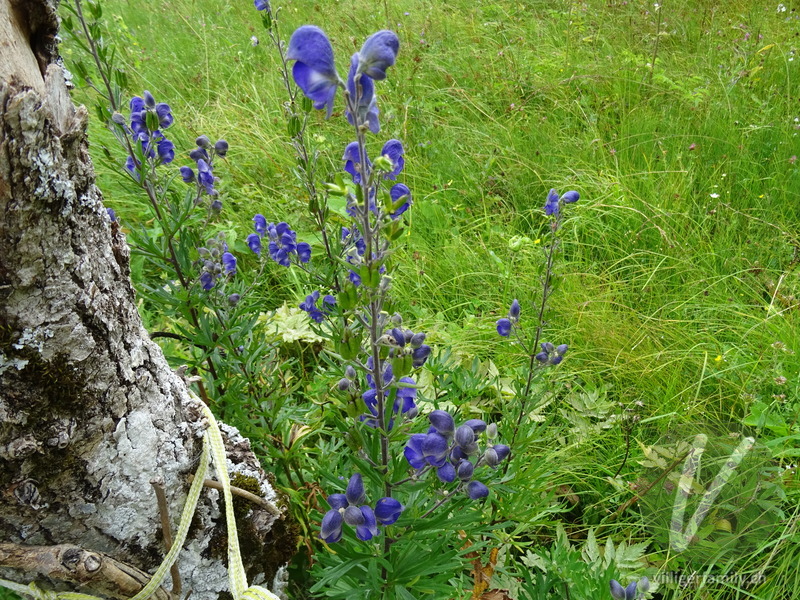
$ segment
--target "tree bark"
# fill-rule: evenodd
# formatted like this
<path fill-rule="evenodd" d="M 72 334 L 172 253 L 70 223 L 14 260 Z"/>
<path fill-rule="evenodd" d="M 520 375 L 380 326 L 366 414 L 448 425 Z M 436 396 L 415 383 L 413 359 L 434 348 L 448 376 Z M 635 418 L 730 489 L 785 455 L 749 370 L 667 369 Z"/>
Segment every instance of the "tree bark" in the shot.
<path fill-rule="evenodd" d="M 125 238 L 107 216 L 87 150 L 85 108 L 72 105 L 56 56 L 57 17 L 53 0 L 0 0 L 0 541 L 0 577 L 20 582 L 49 582 L 54 589 L 81 589 L 123 598 L 132 594 L 77 575 L 101 564 L 152 574 L 166 552 L 152 479 L 164 481 L 173 531 L 182 510 L 190 475 L 194 472 L 204 429 L 201 407 L 190 397 L 184 381 L 169 368 L 159 347 L 149 339 L 136 309 Z M 227 588 L 224 527 L 218 491 L 209 488 L 202 497 L 179 564 L 183 588 L 199 600 L 215 598 Z M 286 520 L 254 504 L 239 529 L 251 584 L 279 577 L 295 546 Z M 253 478 L 266 501 L 281 505 L 245 439 L 224 425 L 230 470 Z"/>

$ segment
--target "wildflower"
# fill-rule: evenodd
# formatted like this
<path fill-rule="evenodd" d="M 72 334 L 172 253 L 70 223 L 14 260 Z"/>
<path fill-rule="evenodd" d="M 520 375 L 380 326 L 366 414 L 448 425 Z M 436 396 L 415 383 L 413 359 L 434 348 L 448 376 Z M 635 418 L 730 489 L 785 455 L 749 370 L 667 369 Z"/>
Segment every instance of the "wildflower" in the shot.
<path fill-rule="evenodd" d="M 499 444 L 495 444 L 484 452 L 484 458 L 490 467 L 495 467 L 510 454 L 510 449 L 507 445 Z"/>
<path fill-rule="evenodd" d="M 200 275 L 200 280 L 202 287 L 205 291 L 209 291 L 213 288 L 215 284 L 215 280 L 214 276 L 211 272 L 205 271 Z"/>
<path fill-rule="evenodd" d="M 222 256 L 222 263 L 224 266 L 226 273 L 231 274 L 236 274 L 237 259 L 229 252 L 224 252 Z"/>
<path fill-rule="evenodd" d="M 518 321 L 520 315 L 521 309 L 520 305 L 517 299 L 514 299 L 509 309 L 508 316 L 509 320 L 516 322 Z"/>
<path fill-rule="evenodd" d="M 551 342 L 545 342 L 541 344 L 542 351 L 535 355 L 536 360 L 547 365 L 556 365 L 563 361 L 563 356 L 568 349 L 568 344 L 562 344 L 556 347 Z"/>
<path fill-rule="evenodd" d="M 300 309 L 309 313 L 310 318 L 316 322 L 320 323 L 324 320 L 325 316 L 329 314 L 331 309 L 336 303 L 334 296 L 328 295 L 324 296 L 322 309 L 316 306 L 317 299 L 318 301 L 320 296 L 320 291 L 314 291 L 313 293 L 307 296 L 304 302 L 299 305 Z"/>
<path fill-rule="evenodd" d="M 384 497 L 377 501 L 374 512 L 377 520 L 382 526 L 390 525 L 397 521 L 397 520 L 404 509 L 404 507 L 398 500 L 388 497 Z"/>
<path fill-rule="evenodd" d="M 416 413 L 416 383 L 411 377 L 401 377 L 396 386 L 395 398 L 392 408 L 392 415 L 399 413 L 410 416 Z M 373 361 L 371 356 L 367 361 L 367 366 L 369 370 L 367 374 L 367 382 L 370 388 L 362 394 L 362 400 L 372 416 L 366 415 L 361 418 L 368 426 L 378 427 L 377 390 L 374 378 L 371 373 Z M 383 368 L 382 377 L 383 388 L 392 384 L 394 377 L 392 366 L 387 362 Z M 391 429 L 394 423 L 394 417 L 390 416 L 387 427 Z"/>
<path fill-rule="evenodd" d="M 247 243 L 252 252 L 260 256 L 261 246 L 261 237 L 257 234 L 249 234 L 246 240 Z"/>
<path fill-rule="evenodd" d="M 643 598 L 644 594 L 650 589 L 650 584 L 647 577 L 643 577 L 637 582 L 632 582 L 625 588 L 617 581 L 612 579 L 610 582 L 610 589 L 612 597 L 616 600 L 635 600 L 638 598 Z M 637 594 L 637 585 L 639 589 Z"/>
<path fill-rule="evenodd" d="M 181 177 L 185 183 L 191 183 L 195 181 L 195 175 L 194 171 L 190 167 L 182 166 L 180 169 Z"/>
<path fill-rule="evenodd" d="M 507 318 L 500 318 L 496 323 L 496 328 L 499 335 L 507 338 L 510 334 L 512 325 L 511 321 Z"/>
<path fill-rule="evenodd" d="M 351 175 L 354 184 L 358 185 L 361 183 L 363 175 L 368 175 L 371 164 L 368 157 L 366 157 L 366 174 L 362 168 L 358 142 L 351 142 L 346 148 L 343 157 L 345 161 L 344 170 Z"/>
<path fill-rule="evenodd" d="M 407 211 L 411 204 L 411 194 L 409 189 L 405 184 L 399 183 L 393 186 L 390 191 L 390 196 L 392 200 L 394 209 L 391 213 L 390 216 L 393 220 L 399 218 L 403 213 Z"/>
<path fill-rule="evenodd" d="M 560 197 L 555 189 L 551 189 L 548 195 L 544 208 L 545 214 L 549 216 L 559 214 L 559 207 L 561 202 L 565 203 L 565 204 L 577 202 L 580 197 L 579 193 L 576 191 L 569 191 Z"/>
<path fill-rule="evenodd" d="M 106 210 L 109 218 L 112 223 L 117 222 L 115 211 L 111 208 L 107 208 Z"/>
<path fill-rule="evenodd" d="M 270 4 L 268 0 L 254 0 L 254 5 L 257 11 L 269 11 L 270 9 Z"/>
<path fill-rule="evenodd" d="M 235 307 L 239 302 L 241 298 L 241 294 L 235 293 L 228 296 L 228 303 L 230 306 Z"/>
<path fill-rule="evenodd" d="M 336 543 L 342 538 L 342 529 L 344 523 L 356 528 L 357 537 L 361 540 L 366 541 L 378 534 L 376 517 L 374 511 L 367 505 L 357 506 L 366 501 L 361 474 L 356 473 L 350 478 L 345 494 L 332 494 L 327 500 L 331 508 L 324 517 L 321 524 L 320 538 L 327 543 Z"/>
<path fill-rule="evenodd" d="M 214 145 L 214 149 L 217 155 L 223 158 L 225 157 L 229 149 L 229 145 L 226 140 L 220 138 Z"/>
<path fill-rule="evenodd" d="M 478 481 L 470 481 L 467 485 L 466 490 L 468 495 L 472 500 L 476 500 L 487 497 L 489 493 L 489 491 L 486 485 Z"/>
<path fill-rule="evenodd" d="M 327 108 L 327 118 L 331 116 L 336 91 L 339 81 L 339 77 L 334 64 L 333 50 L 329 40 L 325 34 L 320 28 L 310 25 L 304 25 L 297 29 L 291 36 L 286 56 L 287 60 L 295 60 L 292 73 L 296 83 L 307 97 L 312 100 L 316 109 Z"/>
<path fill-rule="evenodd" d="M 198 172 L 197 177 L 199 184 L 203 186 L 209 195 L 215 195 L 216 191 L 214 188 L 215 178 L 212 173 L 212 166 L 202 158 L 197 161 L 197 168 Z"/>
<path fill-rule="evenodd" d="M 359 123 L 366 122 L 373 133 L 378 133 L 380 129 L 378 118 L 379 112 L 374 91 L 374 81 L 367 75 L 362 73 L 356 83 L 357 72 L 359 61 L 359 54 L 355 53 L 351 58 L 351 66 L 348 74 L 347 89 L 352 102 L 356 108 Z M 356 124 L 353 115 L 348 107 L 344 113 L 351 126 Z"/>
<path fill-rule="evenodd" d="M 402 144 L 399 140 L 391 139 L 385 143 L 381 151 L 381 156 L 386 156 L 391 160 L 393 167 L 392 171 L 384 174 L 384 179 L 395 180 L 397 175 L 403 170 L 405 161 L 403 157 L 404 151 Z"/>
<path fill-rule="evenodd" d="M 393 31 L 383 30 L 374 34 L 367 39 L 359 52 L 359 58 L 358 73 L 363 73 L 375 80 L 383 80 L 386 76 L 385 70 L 394 64 L 399 50 L 399 39 Z"/>

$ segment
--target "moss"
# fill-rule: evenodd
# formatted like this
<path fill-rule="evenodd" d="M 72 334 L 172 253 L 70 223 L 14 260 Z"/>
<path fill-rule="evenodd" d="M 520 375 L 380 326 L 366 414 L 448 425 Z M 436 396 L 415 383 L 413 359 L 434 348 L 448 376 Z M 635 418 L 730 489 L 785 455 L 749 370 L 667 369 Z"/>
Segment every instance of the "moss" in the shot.
<path fill-rule="evenodd" d="M 257 530 L 250 519 L 245 518 L 254 506 L 247 499 L 234 495 L 233 504 L 241 553 L 246 567 L 248 578 L 252 579 L 256 575 L 264 571 L 268 582 L 274 578 L 279 567 L 289 562 L 296 552 L 300 538 L 300 527 L 291 515 L 284 513 L 281 518 L 277 519 L 267 533 Z M 209 556 L 223 561 L 227 561 L 227 525 L 222 519 L 216 526 L 207 550 Z M 231 477 L 231 484 L 262 497 L 260 484 L 256 478 L 234 473 Z M 279 506 L 289 501 L 286 495 L 278 491 Z"/>

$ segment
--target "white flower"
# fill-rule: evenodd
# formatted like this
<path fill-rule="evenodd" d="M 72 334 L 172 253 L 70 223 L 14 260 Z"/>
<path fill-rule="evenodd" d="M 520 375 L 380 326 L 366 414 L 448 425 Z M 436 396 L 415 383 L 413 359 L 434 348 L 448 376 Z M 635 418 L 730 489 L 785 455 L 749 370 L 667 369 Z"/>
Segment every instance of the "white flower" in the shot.
<path fill-rule="evenodd" d="M 711 192 L 710 197 L 715 199 L 720 197 L 721 196 L 717 193 L 712 193 Z"/>

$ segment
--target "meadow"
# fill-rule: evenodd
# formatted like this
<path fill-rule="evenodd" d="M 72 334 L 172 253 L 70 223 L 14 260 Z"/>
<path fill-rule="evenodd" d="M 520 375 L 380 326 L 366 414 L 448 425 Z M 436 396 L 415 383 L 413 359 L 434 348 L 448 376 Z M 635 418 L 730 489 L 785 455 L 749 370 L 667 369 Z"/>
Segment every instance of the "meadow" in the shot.
<path fill-rule="evenodd" d="M 467 516 L 442 515 L 431 530 L 451 530 L 439 583 L 426 585 L 423 572 L 388 569 L 396 584 L 364 598 L 611 598 L 607 581 L 649 578 L 654 598 L 795 599 L 800 581 L 796 463 L 800 450 L 800 275 L 800 84 L 800 7 L 771 1 L 683 2 L 520 0 L 382 3 L 290 0 L 274 2 L 283 40 L 304 23 L 323 27 L 336 52 L 339 71 L 373 31 L 391 28 L 401 40 L 397 62 L 378 88 L 382 139 L 398 138 L 406 149 L 402 180 L 414 197 L 392 255 L 392 305 L 414 331 L 425 331 L 433 355 L 417 375 L 419 409 L 458 409 L 462 416 L 497 422 L 504 444 L 513 439 L 509 463 L 496 470 L 489 499 Z M 289 224 L 317 253 L 324 242 L 308 210 L 308 193 L 287 128 L 282 64 L 252 2 L 219 3 L 200 0 L 146 4 L 107 0 L 98 21 L 105 41 L 117 49 L 114 64 L 125 72 L 124 98 L 150 91 L 172 108 L 175 167 L 186 164 L 196 136 L 226 139 L 231 149 L 215 166 L 224 209 L 202 225 L 207 238 L 223 231 L 242 268 L 253 265 L 246 241 L 255 212 Z M 299 527 L 289 597 L 355 597 L 357 581 L 385 579 L 365 542 L 341 549 L 318 541 L 325 496 L 341 483 L 334 469 L 353 442 L 336 439 L 356 409 L 335 390 L 344 368 L 329 357 L 334 348 L 293 312 L 311 290 L 301 274 L 268 264 L 248 285 L 248 299 L 259 310 L 251 326 L 278 327 L 266 358 L 289 373 L 269 372 L 257 380 L 283 399 L 278 403 L 241 402 L 229 388 L 214 409 L 251 438 L 292 504 Z M 684 553 L 669 546 L 670 519 L 688 446 L 698 433 L 710 440 L 693 496 L 700 497 L 722 464 L 748 435 L 756 443 L 729 479 Z M 105 198 L 127 232 L 143 228 L 153 240 L 160 235 L 139 189 L 120 173 L 126 155 L 93 109 L 89 143 Z M 200 370 L 226 353 L 196 352 L 181 343 L 174 314 L 162 311 L 155 292 L 169 281 L 145 255 L 134 253 L 133 273 L 146 323 L 172 359 Z M 332 182 L 342 171 L 342 151 L 352 138 L 339 100 L 329 120 L 323 111 L 308 111 L 304 140 L 320 182 Z M 520 324 L 569 349 L 560 365 L 538 370 L 526 404 L 517 403 L 532 360 L 517 342 L 496 332 L 514 298 L 521 304 Z M 546 259 L 555 235 L 543 208 L 550 189 L 579 191 L 581 199 L 563 210 L 547 308 L 539 319 Z M 86 57 L 66 38 L 62 51 L 68 68 Z M 93 107 L 97 94 L 78 84 L 74 98 Z M 439 548 L 416 529 L 416 553 Z M 343 207 L 331 196 L 331 223 L 345 223 Z M 696 579 L 680 586 L 676 574 Z"/>

